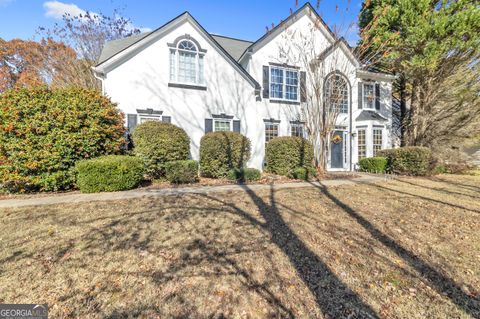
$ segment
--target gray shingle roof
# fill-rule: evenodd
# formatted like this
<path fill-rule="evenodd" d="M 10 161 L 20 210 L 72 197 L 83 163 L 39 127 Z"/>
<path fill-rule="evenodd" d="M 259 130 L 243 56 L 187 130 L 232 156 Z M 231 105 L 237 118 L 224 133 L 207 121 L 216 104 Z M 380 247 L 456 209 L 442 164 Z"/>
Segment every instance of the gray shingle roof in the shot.
<path fill-rule="evenodd" d="M 211 35 L 236 61 L 240 60 L 239 59 L 245 51 L 253 42 L 244 40 L 236 39 L 228 37 L 212 34 Z"/>
<path fill-rule="evenodd" d="M 98 60 L 98 65 L 104 62 L 115 55 L 128 47 L 138 41 L 142 39 L 152 32 L 145 32 L 138 34 L 134 35 L 124 38 L 106 42 L 103 48 L 100 56 Z"/>
<path fill-rule="evenodd" d="M 99 58 L 98 63 L 99 65 L 128 47 L 138 41 L 149 35 L 152 32 L 146 32 L 130 36 L 125 38 L 106 42 Z M 253 43 L 249 41 L 231 38 L 223 36 L 217 35 L 211 35 L 224 49 L 229 54 L 237 61 L 248 47 Z"/>

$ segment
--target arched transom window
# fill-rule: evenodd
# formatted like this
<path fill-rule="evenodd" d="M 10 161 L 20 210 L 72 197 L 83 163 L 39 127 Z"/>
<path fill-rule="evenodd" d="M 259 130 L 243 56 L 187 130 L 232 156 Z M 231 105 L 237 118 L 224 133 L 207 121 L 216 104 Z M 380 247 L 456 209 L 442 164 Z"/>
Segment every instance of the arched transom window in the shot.
<path fill-rule="evenodd" d="M 325 83 L 325 102 L 331 111 L 335 112 L 344 113 L 348 113 L 349 103 L 349 89 L 348 84 L 345 78 L 339 74 L 335 74 L 328 77 Z"/>
<path fill-rule="evenodd" d="M 196 44 L 190 40 L 183 40 L 178 42 L 178 45 L 174 48 L 170 48 L 170 81 L 179 83 L 194 84 L 204 84 L 204 53 L 200 51 Z"/>

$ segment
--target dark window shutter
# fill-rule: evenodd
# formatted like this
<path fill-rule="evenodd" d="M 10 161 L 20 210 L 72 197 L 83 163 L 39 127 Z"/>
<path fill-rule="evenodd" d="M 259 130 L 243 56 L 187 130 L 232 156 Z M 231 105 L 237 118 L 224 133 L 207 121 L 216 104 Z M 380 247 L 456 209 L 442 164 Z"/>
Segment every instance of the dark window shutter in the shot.
<path fill-rule="evenodd" d="M 306 73 L 305 71 L 301 71 L 300 74 L 300 96 L 301 102 L 306 102 L 307 98 L 306 85 Z"/>
<path fill-rule="evenodd" d="M 269 78 L 269 66 L 263 66 L 263 98 L 269 98 L 270 79 Z"/>
<path fill-rule="evenodd" d="M 380 96 L 380 85 L 381 84 L 377 83 L 375 85 L 375 106 L 376 110 L 380 110 L 380 105 L 381 101 Z"/>
<path fill-rule="evenodd" d="M 213 131 L 213 120 L 211 119 L 205 119 L 205 133 L 208 133 Z"/>
<path fill-rule="evenodd" d="M 137 114 L 127 114 L 127 127 L 130 132 L 137 126 Z"/>
<path fill-rule="evenodd" d="M 240 120 L 233 120 L 233 132 L 237 132 L 240 133 Z"/>
<path fill-rule="evenodd" d="M 363 101 L 363 84 L 362 82 L 358 82 L 358 109 L 362 109 Z"/>
<path fill-rule="evenodd" d="M 162 122 L 171 123 L 171 117 L 169 116 L 163 116 L 162 118 Z"/>

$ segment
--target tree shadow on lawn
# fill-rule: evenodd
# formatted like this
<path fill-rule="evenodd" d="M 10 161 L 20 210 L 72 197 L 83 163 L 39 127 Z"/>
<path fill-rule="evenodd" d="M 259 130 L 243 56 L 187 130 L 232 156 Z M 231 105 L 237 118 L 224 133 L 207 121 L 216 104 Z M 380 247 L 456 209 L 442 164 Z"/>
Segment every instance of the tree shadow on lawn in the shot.
<path fill-rule="evenodd" d="M 467 294 L 450 278 L 433 267 L 410 251 L 403 247 L 390 237 L 378 229 L 369 221 L 358 213 L 351 207 L 344 203 L 338 198 L 330 192 L 327 186 L 311 184 L 315 187 L 331 201 L 351 217 L 377 240 L 402 259 L 413 268 L 421 274 L 422 278 L 428 281 L 431 286 L 440 294 L 447 296 L 453 302 L 467 313 L 475 318 L 480 318 L 480 298 L 475 298 Z M 472 210 L 456 205 L 435 200 L 417 195 L 418 198 L 429 200 L 467 210 Z M 383 189 L 404 194 L 409 194 L 397 190 L 372 184 L 374 186 Z M 408 195 L 417 196 L 412 194 Z"/>
<path fill-rule="evenodd" d="M 444 188 L 439 187 L 427 186 L 419 184 L 414 183 L 410 181 L 408 181 L 404 179 L 397 179 L 397 183 L 398 182 L 410 185 L 415 187 L 428 189 L 436 192 L 440 192 L 448 195 L 459 196 L 469 197 L 471 198 L 480 200 L 480 188 L 479 191 L 475 193 L 477 194 L 475 195 L 467 194 L 465 193 L 448 190 Z M 471 192 L 475 192 L 476 191 L 468 190 Z"/>
<path fill-rule="evenodd" d="M 324 315 L 334 318 L 379 318 L 375 311 L 333 273 L 325 263 L 311 250 L 304 243 L 287 224 L 282 217 L 277 206 L 273 184 L 270 188 L 269 203 L 265 201 L 246 185 L 242 185 L 242 187 L 257 207 L 258 211 L 265 221 L 262 226 L 271 236 L 271 240 L 287 257 L 299 276 L 315 298 L 316 303 Z M 248 214 L 233 204 L 224 203 L 235 210 L 239 215 Z M 217 201 L 219 200 L 208 195 L 202 195 L 212 201 Z"/>

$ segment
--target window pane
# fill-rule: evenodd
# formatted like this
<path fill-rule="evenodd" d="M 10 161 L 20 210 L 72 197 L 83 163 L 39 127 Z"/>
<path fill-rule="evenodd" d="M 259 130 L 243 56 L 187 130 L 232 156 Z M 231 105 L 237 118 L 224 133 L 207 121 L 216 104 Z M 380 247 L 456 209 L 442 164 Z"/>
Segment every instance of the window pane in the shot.
<path fill-rule="evenodd" d="M 374 107 L 375 100 L 374 89 L 374 85 L 372 84 L 364 84 L 363 87 L 363 92 L 364 104 L 365 108 L 368 108 L 373 109 Z"/>
<path fill-rule="evenodd" d="M 325 99 L 330 108 L 333 112 L 348 113 L 349 93 L 348 89 L 348 85 L 346 81 L 342 76 L 338 75 L 333 75 L 326 80 L 325 87 Z"/>
<path fill-rule="evenodd" d="M 179 51 L 179 64 L 178 81 L 188 83 L 196 83 L 196 54 L 187 52 Z"/>
<path fill-rule="evenodd" d="M 358 130 L 358 156 L 359 160 L 366 157 L 366 133 L 365 129 L 360 129 L 362 130 Z"/>
<path fill-rule="evenodd" d="M 178 49 L 182 50 L 195 51 L 196 51 L 196 48 L 194 44 L 190 41 L 184 40 L 186 41 L 182 41 L 178 46 Z"/>
<path fill-rule="evenodd" d="M 276 123 L 265 123 L 265 142 L 267 143 L 272 139 L 276 137 L 278 137 L 278 124 Z"/>
<path fill-rule="evenodd" d="M 204 84 L 204 56 L 202 55 L 200 56 L 199 57 L 199 82 L 200 84 Z"/>
<path fill-rule="evenodd" d="M 271 68 L 271 80 L 270 97 L 275 98 L 283 98 L 283 70 L 278 68 Z"/>
<path fill-rule="evenodd" d="M 175 81 L 175 73 L 176 67 L 175 52 L 176 51 L 172 50 L 170 52 L 170 81 Z"/>
<path fill-rule="evenodd" d="M 296 71 L 288 71 L 287 69 L 286 74 L 286 86 L 285 90 L 286 90 L 285 98 L 288 100 L 297 100 L 298 98 L 298 72 Z"/>
<path fill-rule="evenodd" d="M 304 125 L 302 124 L 292 124 L 291 129 L 291 136 L 301 137 L 303 138 L 305 137 L 304 132 Z"/>
<path fill-rule="evenodd" d="M 373 156 L 376 156 L 377 152 L 381 150 L 382 148 L 382 144 L 383 130 L 379 129 L 374 129 L 373 132 Z"/>
<path fill-rule="evenodd" d="M 230 121 L 215 120 L 214 123 L 214 131 L 231 131 L 230 126 Z"/>
<path fill-rule="evenodd" d="M 150 121 L 160 121 L 160 117 L 144 117 L 140 116 L 140 121 L 139 119 L 140 124 Z"/>

